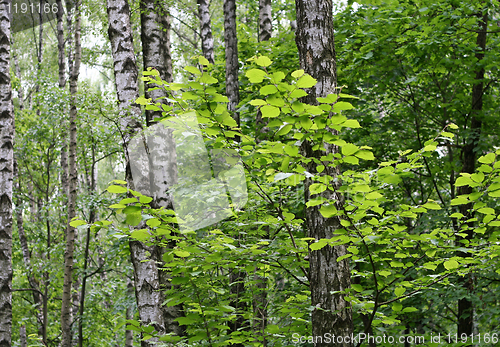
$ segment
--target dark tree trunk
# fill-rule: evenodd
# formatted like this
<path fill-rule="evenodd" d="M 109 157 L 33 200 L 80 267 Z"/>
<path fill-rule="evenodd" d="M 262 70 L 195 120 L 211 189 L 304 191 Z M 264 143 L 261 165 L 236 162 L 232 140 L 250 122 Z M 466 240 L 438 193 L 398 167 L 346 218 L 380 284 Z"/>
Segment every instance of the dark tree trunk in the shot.
<path fill-rule="evenodd" d="M 479 144 L 482 126 L 482 122 L 480 114 L 483 108 L 483 102 L 485 69 L 482 65 L 483 56 L 486 49 L 488 14 L 487 8 L 483 8 L 479 16 L 479 31 L 477 35 L 476 43 L 478 50 L 475 55 L 478 61 L 479 66 L 475 73 L 475 78 L 476 82 L 472 88 L 472 97 L 471 114 L 470 133 L 462 150 L 463 166 L 461 172 L 471 174 L 475 172 L 476 158 L 477 149 Z M 469 337 L 473 332 L 474 310 L 472 300 L 468 297 L 464 297 L 458 300 L 458 325 L 457 330 L 458 336 L 465 334 Z M 470 273 L 462 279 L 462 285 L 466 292 L 466 295 L 472 294 L 474 278 L 472 273 Z M 458 238 L 458 243 L 462 246 L 466 246 L 473 237 L 474 222 L 469 222 L 465 238 Z M 461 205 L 459 211 L 465 216 L 465 220 L 473 218 L 470 211 L 473 207 L 473 203 Z M 468 186 L 462 186 L 458 188 L 457 195 L 469 194 L 472 193 L 472 188 Z M 472 255 L 466 252 L 460 252 L 458 256 L 465 257 L 471 257 Z"/>
<path fill-rule="evenodd" d="M 239 114 L 235 111 L 239 102 L 239 90 L 238 73 L 239 69 L 238 56 L 238 46 L 236 20 L 236 4 L 235 0 L 224 0 L 224 35 L 225 47 L 226 69 L 226 94 L 229 100 L 228 107 L 230 114 L 231 112 L 239 127 L 240 123 Z"/>
<path fill-rule="evenodd" d="M 344 295 L 331 293 L 345 290 L 350 287 L 350 269 L 347 260 L 336 262 L 339 257 L 347 254 L 345 246 L 339 246 L 333 247 L 327 246 L 319 250 L 309 252 L 309 276 L 312 306 L 319 307 L 312 312 L 312 336 L 321 336 L 328 333 L 338 336 L 350 336 L 353 331 L 352 313 L 350 303 L 346 301 Z M 297 20 L 296 42 L 298 48 L 301 67 L 318 81 L 315 87 L 311 88 L 304 101 L 313 105 L 317 104 L 317 97 L 323 97 L 336 91 L 336 69 L 334 39 L 332 0 L 296 0 Z M 311 207 L 306 209 L 306 223 L 308 236 L 316 239 L 331 238 L 341 226 L 337 218 L 326 219 L 319 213 L 319 207 Z M 313 151 L 310 142 L 303 142 L 302 151 L 308 157 L 317 157 L 338 152 L 338 148 L 332 145 L 325 144 L 325 151 Z M 339 169 L 329 167 L 322 173 L 334 177 L 339 174 Z M 323 197 L 329 199 L 336 199 L 338 205 L 342 205 L 342 198 L 338 195 L 325 193 Z M 305 182 L 305 201 L 310 199 L 309 187 L 313 182 L 308 178 Z M 316 173 L 315 165 L 308 165 L 308 172 Z M 343 342 L 335 345 L 348 347 L 352 344 Z M 314 346 L 327 346 L 327 343 L 317 342 Z"/>
<path fill-rule="evenodd" d="M 230 278 L 229 278 L 231 287 L 230 290 L 231 297 L 230 306 L 234 307 L 236 316 L 233 320 L 229 322 L 229 327 L 231 332 L 236 332 L 244 328 L 248 328 L 248 323 L 243 316 L 244 313 L 247 309 L 247 305 L 242 301 L 242 297 L 245 292 L 245 287 L 244 283 L 246 275 L 246 273 L 238 270 L 239 269 L 234 269 L 230 274 Z M 245 345 L 241 343 L 235 343 L 230 346 L 239 347 L 244 347 Z"/>
<path fill-rule="evenodd" d="M 198 8 L 198 14 L 200 21 L 200 29 L 202 44 L 202 49 L 204 57 L 211 63 L 214 64 L 214 40 L 212 35 L 211 22 L 209 7 L 210 3 L 209 0 L 197 0 Z"/>
<path fill-rule="evenodd" d="M 272 34 L 272 11 L 271 0 L 259 0 L 259 41 L 267 41 L 271 38 Z"/>
<path fill-rule="evenodd" d="M 12 325 L 12 213 L 12 204 L 14 164 L 13 148 L 14 142 L 14 116 L 12 106 L 12 91 L 10 75 L 10 20 L 7 7 L 10 2 L 9 0 L 2 0 L 0 4 L 0 268 L 0 347 L 11 347 Z"/>
<path fill-rule="evenodd" d="M 62 336 L 61 347 L 68 347 L 72 346 L 72 299 L 73 273 L 73 269 L 75 242 L 75 228 L 69 224 L 76 215 L 76 210 L 77 184 L 78 177 L 76 161 L 77 149 L 77 130 L 76 126 L 77 116 L 77 102 L 78 80 L 80 71 L 81 57 L 81 41 L 80 37 L 81 33 L 80 27 L 81 23 L 80 2 L 78 1 L 75 6 L 74 50 L 74 54 L 73 59 L 69 58 L 70 66 L 70 112 L 69 123 L 70 127 L 69 160 L 69 188 L 68 211 L 68 223 L 66 233 L 66 242 L 63 291 L 62 299 L 61 318 L 61 326 Z"/>
<path fill-rule="evenodd" d="M 23 261 L 27 271 L 28 282 L 33 290 L 32 293 L 37 315 L 38 327 L 38 333 L 42 341 L 46 342 L 46 333 L 44 324 L 43 309 L 43 298 L 40 291 L 39 283 L 35 278 L 32 272 L 31 263 L 31 257 L 29 249 L 28 242 L 24 228 L 23 209 L 23 203 L 19 197 L 15 201 L 16 207 L 15 211 L 16 215 L 17 229 L 23 257 Z M 16 195 L 20 194 L 21 190 L 20 180 L 17 169 L 17 163 L 15 161 L 14 166 L 16 191 Z"/>

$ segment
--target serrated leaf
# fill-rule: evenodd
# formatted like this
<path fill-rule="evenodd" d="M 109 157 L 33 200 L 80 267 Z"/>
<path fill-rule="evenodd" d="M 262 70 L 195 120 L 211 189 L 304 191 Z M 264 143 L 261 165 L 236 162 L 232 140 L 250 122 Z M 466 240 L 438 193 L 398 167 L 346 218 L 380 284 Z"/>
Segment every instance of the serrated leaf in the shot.
<path fill-rule="evenodd" d="M 275 118 L 279 116 L 280 114 L 280 108 L 278 107 L 267 105 L 262 107 L 261 108 L 262 117 L 273 118 Z"/>
<path fill-rule="evenodd" d="M 338 212 L 337 208 L 332 204 L 328 205 L 323 205 L 321 206 L 320 211 L 321 215 L 325 218 L 331 218 L 331 217 L 336 215 Z"/>
<path fill-rule="evenodd" d="M 142 217 L 141 213 L 130 213 L 126 215 L 126 223 L 132 226 L 136 226 L 141 222 L 142 218 Z"/>
<path fill-rule="evenodd" d="M 107 190 L 108 192 L 118 194 L 127 192 L 127 188 L 121 186 L 113 185 L 112 185 L 107 188 Z"/>
<path fill-rule="evenodd" d="M 75 228 L 82 225 L 86 225 L 87 223 L 85 221 L 81 220 L 74 220 L 69 223 L 70 225 L 71 226 Z"/>
<path fill-rule="evenodd" d="M 279 91 L 278 90 L 275 85 L 268 85 L 266 86 L 262 86 L 264 87 L 260 88 L 260 94 L 263 95 L 268 95 L 273 94 Z"/>
<path fill-rule="evenodd" d="M 197 68 L 193 66 L 188 66 L 184 67 L 184 69 L 185 70 L 193 74 L 200 75 L 202 74 L 200 70 Z"/>
<path fill-rule="evenodd" d="M 390 273 L 392 272 L 385 270 L 381 270 L 383 271 L 379 271 L 378 273 L 380 276 L 387 277 L 392 274 Z"/>
<path fill-rule="evenodd" d="M 256 99 L 252 100 L 248 103 L 254 106 L 258 106 L 267 105 L 267 102 L 261 99 Z"/>
<path fill-rule="evenodd" d="M 348 102 L 340 101 L 335 104 L 332 109 L 333 112 L 337 113 L 343 110 L 349 110 L 355 108 Z"/>
<path fill-rule="evenodd" d="M 211 84 L 217 83 L 218 81 L 217 79 L 211 76 L 207 73 L 203 73 L 199 80 L 200 83 Z"/>
<path fill-rule="evenodd" d="M 486 207 L 485 207 L 478 209 L 477 212 L 484 214 L 495 214 L 495 210 L 492 208 Z"/>
<path fill-rule="evenodd" d="M 297 81 L 296 85 L 300 88 L 310 88 L 316 85 L 317 81 L 316 79 L 311 76 L 307 74 L 305 74 Z"/>
<path fill-rule="evenodd" d="M 327 188 L 328 187 L 324 184 L 320 183 L 313 183 L 309 188 L 311 195 L 323 193 Z"/>
<path fill-rule="evenodd" d="M 260 69 L 252 69 L 248 71 L 247 71 L 245 75 L 248 77 L 250 82 L 253 83 L 261 83 L 266 75 L 267 77 L 267 73 L 264 71 Z"/>
<path fill-rule="evenodd" d="M 311 250 L 316 251 L 321 249 L 327 245 L 326 241 L 322 240 L 318 240 L 320 241 L 313 243 L 309 246 Z"/>
<path fill-rule="evenodd" d="M 459 266 L 458 262 L 455 260 L 451 259 L 449 260 L 444 262 L 444 267 L 448 270 L 450 270 L 458 268 Z"/>
<path fill-rule="evenodd" d="M 341 151 L 344 156 L 349 156 L 355 153 L 359 150 L 359 147 L 353 144 L 349 143 L 348 143 L 343 146 L 342 147 Z"/>
<path fill-rule="evenodd" d="M 200 65 L 202 65 L 206 66 L 210 65 L 210 62 L 206 58 L 202 56 L 198 56 L 198 61 Z"/>
<path fill-rule="evenodd" d="M 131 237 L 140 241 L 146 240 L 152 237 L 146 229 L 138 229 L 140 230 L 136 230 L 132 231 L 131 236 Z"/>
<path fill-rule="evenodd" d="M 146 222 L 147 225 L 151 227 L 157 227 L 161 225 L 160 219 L 159 221 L 157 218 L 151 218 L 153 219 L 148 219 Z"/>
<path fill-rule="evenodd" d="M 398 302 L 394 302 L 392 305 L 392 310 L 396 312 L 398 312 L 402 310 L 403 306 L 402 304 Z"/>
<path fill-rule="evenodd" d="M 141 196 L 139 199 L 140 202 L 144 204 L 150 203 L 153 199 L 153 198 L 146 196 Z"/>
<path fill-rule="evenodd" d="M 399 297 L 403 295 L 406 291 L 406 288 L 404 287 L 399 287 L 395 288 L 395 292 L 394 290 L 396 296 Z"/>
<path fill-rule="evenodd" d="M 372 192 L 368 194 L 365 197 L 366 199 L 373 200 L 383 197 L 383 195 L 377 192 Z"/>
<path fill-rule="evenodd" d="M 187 251 L 179 250 L 174 250 L 173 253 L 179 257 L 184 258 L 189 256 L 191 254 Z"/>
<path fill-rule="evenodd" d="M 440 205 L 433 201 L 430 201 L 428 202 L 421 207 L 423 207 L 432 210 L 440 210 L 441 208 L 441 206 Z"/>
<path fill-rule="evenodd" d="M 287 124 L 283 126 L 283 127 L 275 134 L 279 136 L 281 135 L 285 135 L 294 127 L 290 124 Z"/>
<path fill-rule="evenodd" d="M 265 67 L 269 66 L 273 63 L 272 62 L 269 58 L 265 56 L 262 56 L 254 60 L 255 63 L 260 66 Z"/>
<path fill-rule="evenodd" d="M 362 128 L 357 120 L 349 119 L 342 124 L 342 126 L 352 128 Z"/>
<path fill-rule="evenodd" d="M 295 78 L 298 78 L 304 75 L 305 71 L 304 73 L 304 70 L 300 69 L 302 70 L 297 70 L 293 72 L 292 72 L 291 76 Z"/>
<path fill-rule="evenodd" d="M 455 186 L 463 186 L 473 184 L 473 182 L 470 177 L 462 176 L 460 177 L 458 177 L 455 183 Z"/>
<path fill-rule="evenodd" d="M 494 153 L 489 153 L 485 155 L 480 157 L 478 160 L 480 163 L 486 164 L 490 164 L 494 162 L 496 157 Z"/>
<path fill-rule="evenodd" d="M 362 150 L 355 153 L 355 156 L 361 159 L 366 160 L 374 160 L 375 158 L 372 152 L 370 151 L 364 150 Z"/>

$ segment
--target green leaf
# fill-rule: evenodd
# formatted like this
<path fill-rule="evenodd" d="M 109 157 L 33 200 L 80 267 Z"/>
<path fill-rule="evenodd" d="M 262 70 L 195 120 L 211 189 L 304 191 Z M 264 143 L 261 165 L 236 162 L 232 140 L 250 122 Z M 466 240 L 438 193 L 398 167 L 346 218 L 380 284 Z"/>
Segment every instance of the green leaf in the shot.
<path fill-rule="evenodd" d="M 127 188 L 121 186 L 113 185 L 112 185 L 107 188 L 107 190 L 108 192 L 118 194 L 127 192 Z"/>
<path fill-rule="evenodd" d="M 357 284 L 351 284 L 351 288 L 358 292 L 362 292 L 364 290 L 362 286 L 363 285 Z"/>
<path fill-rule="evenodd" d="M 456 124 L 452 123 L 451 123 L 447 125 L 449 128 L 454 129 L 455 129 L 455 130 L 459 128 Z"/>
<path fill-rule="evenodd" d="M 309 188 L 311 195 L 323 193 L 327 188 L 328 187 L 324 184 L 320 183 L 313 183 Z"/>
<path fill-rule="evenodd" d="M 211 76 L 207 73 L 203 73 L 203 74 L 199 80 L 200 83 L 211 84 L 217 83 L 218 81 L 217 79 Z"/>
<path fill-rule="evenodd" d="M 248 103 L 254 106 L 258 106 L 267 105 L 267 102 L 261 99 L 256 99 L 252 100 Z"/>
<path fill-rule="evenodd" d="M 394 302 L 392 305 L 392 310 L 396 312 L 398 312 L 402 310 L 403 306 L 402 304 L 398 302 Z"/>
<path fill-rule="evenodd" d="M 318 241 L 314 243 L 313 242 L 310 246 L 310 249 L 314 251 L 319 250 L 326 246 L 327 244 L 328 243 L 324 240 L 322 239 Z"/>
<path fill-rule="evenodd" d="M 395 295 L 398 297 L 402 296 L 406 291 L 406 288 L 404 287 L 396 287 L 394 293 L 395 291 Z"/>
<path fill-rule="evenodd" d="M 179 250 L 174 250 L 173 253 L 179 257 L 184 258 L 189 256 L 191 254 L 187 251 Z"/>
<path fill-rule="evenodd" d="M 464 186 L 468 185 L 473 184 L 473 182 L 470 177 L 464 176 L 460 176 L 462 177 L 458 177 L 455 183 L 455 186 Z"/>
<path fill-rule="evenodd" d="M 139 199 L 140 202 L 144 204 L 150 203 L 153 199 L 153 198 L 146 196 L 141 196 Z"/>
<path fill-rule="evenodd" d="M 342 124 L 344 127 L 355 128 L 361 128 L 360 124 L 359 123 L 357 120 L 349 119 Z"/>
<path fill-rule="evenodd" d="M 137 98 L 135 102 L 140 105 L 147 105 L 151 103 L 152 101 L 152 99 L 151 98 L 147 99 L 143 97 L 138 97 L 140 98 Z"/>
<path fill-rule="evenodd" d="M 157 218 L 152 218 L 154 219 L 148 219 L 146 222 L 147 225 L 151 227 L 157 227 L 161 225 L 160 219 L 159 221 Z"/>
<path fill-rule="evenodd" d="M 70 225 L 71 226 L 75 228 L 82 225 L 86 225 L 87 223 L 85 221 L 81 220 L 74 220 L 69 223 Z"/>
<path fill-rule="evenodd" d="M 198 56 L 198 61 L 200 65 L 206 66 L 210 65 L 210 63 L 206 58 L 202 56 Z"/>
<path fill-rule="evenodd" d="M 431 200 L 430 199 L 427 203 L 422 206 L 422 207 L 433 210 L 440 210 L 441 208 L 441 206 L 435 202 Z"/>
<path fill-rule="evenodd" d="M 132 231 L 131 236 L 131 237 L 140 241 L 143 241 L 148 239 L 152 237 L 147 230 L 148 229 L 138 229 L 140 230 L 136 230 Z"/>
<path fill-rule="evenodd" d="M 366 199 L 373 200 L 383 197 L 383 195 L 377 192 L 372 192 L 368 194 L 365 197 Z"/>
<path fill-rule="evenodd" d="M 485 155 L 480 157 L 478 160 L 480 163 L 486 164 L 490 164 L 494 162 L 496 157 L 494 153 L 489 153 Z"/>
<path fill-rule="evenodd" d="M 128 213 L 126 217 L 126 223 L 132 226 L 136 226 L 141 222 L 142 218 L 142 217 L 141 213 Z"/>
<path fill-rule="evenodd" d="M 475 182 L 480 183 L 484 180 L 485 176 L 484 174 L 485 173 L 479 172 L 471 175 L 471 179 Z"/>
<path fill-rule="evenodd" d="M 264 71 L 259 69 L 252 69 L 248 71 L 247 71 L 245 75 L 248 77 L 250 82 L 253 83 L 261 83 L 266 75 L 268 74 Z"/>
<path fill-rule="evenodd" d="M 336 113 L 337 113 L 343 110 L 349 110 L 355 108 L 349 102 L 345 102 L 341 101 L 342 102 L 338 102 L 333 106 L 332 111 Z"/>
<path fill-rule="evenodd" d="M 270 66 L 272 63 L 272 62 L 269 58 L 265 56 L 262 56 L 258 58 L 254 61 L 257 65 L 264 67 Z"/>
<path fill-rule="evenodd" d="M 380 276 L 387 277 L 392 274 L 391 273 L 390 271 L 382 270 L 383 271 L 379 271 L 378 273 Z"/>
<path fill-rule="evenodd" d="M 366 160 L 374 160 L 375 158 L 372 152 L 370 151 L 364 150 L 362 150 L 355 153 L 355 156 L 361 159 Z"/>
<path fill-rule="evenodd" d="M 126 207 L 126 205 L 120 204 L 113 204 L 109 206 L 111 208 L 122 209 Z"/>
<path fill-rule="evenodd" d="M 263 86 L 260 90 L 260 94 L 263 95 L 268 95 L 273 94 L 279 91 L 278 90 L 275 85 L 265 85 L 267 86 Z"/>
<path fill-rule="evenodd" d="M 454 199 L 449 203 L 453 206 L 457 205 L 461 205 L 469 203 L 469 200 L 467 199 L 467 195 L 461 195 Z"/>
<path fill-rule="evenodd" d="M 366 192 L 366 193 L 371 191 L 371 189 L 368 185 L 364 184 L 365 185 L 361 184 L 363 185 L 357 185 L 352 188 L 353 191 L 358 192 Z"/>
<path fill-rule="evenodd" d="M 478 209 L 477 212 L 484 214 L 495 214 L 495 210 L 492 208 L 486 207 L 485 207 Z"/>
<path fill-rule="evenodd" d="M 279 136 L 281 135 L 285 135 L 294 127 L 290 124 L 287 124 L 283 126 L 283 127 L 275 134 Z"/>
<path fill-rule="evenodd" d="M 458 262 L 455 260 L 451 259 L 449 260 L 444 262 L 444 267 L 448 270 L 450 270 L 458 268 L 459 266 Z"/>
<path fill-rule="evenodd" d="M 315 79 L 311 76 L 307 74 L 305 74 L 297 81 L 296 85 L 300 88 L 310 88 L 316 85 L 317 81 L 316 79 Z"/>
<path fill-rule="evenodd" d="M 184 67 L 184 69 L 185 70 L 193 74 L 200 75 L 202 75 L 201 71 L 197 68 L 193 66 L 188 66 Z"/>
<path fill-rule="evenodd" d="M 341 151 L 344 156 L 348 156 L 353 154 L 357 152 L 359 149 L 359 147 L 353 144 L 349 143 L 345 144 L 347 145 L 342 146 L 342 147 Z"/>
<path fill-rule="evenodd" d="M 295 78 L 298 78 L 304 75 L 305 71 L 304 73 L 304 70 L 297 70 L 293 72 L 292 72 L 291 76 Z"/>
<path fill-rule="evenodd" d="M 337 208 L 332 204 L 328 205 L 322 205 L 320 209 L 320 211 L 321 215 L 325 218 L 329 218 L 336 215 L 338 212 Z"/>
<path fill-rule="evenodd" d="M 280 108 L 278 107 L 267 105 L 266 106 L 262 106 L 261 109 L 262 117 L 273 118 L 278 117 L 280 114 Z"/>

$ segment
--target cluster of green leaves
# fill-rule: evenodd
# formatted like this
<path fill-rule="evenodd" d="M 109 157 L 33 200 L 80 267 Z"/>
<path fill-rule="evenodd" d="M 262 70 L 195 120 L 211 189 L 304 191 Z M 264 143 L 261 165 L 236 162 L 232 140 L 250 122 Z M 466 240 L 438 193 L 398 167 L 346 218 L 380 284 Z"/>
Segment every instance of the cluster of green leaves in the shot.
<path fill-rule="evenodd" d="M 347 143 L 337 132 L 347 128 L 359 128 L 359 123 L 343 115 L 341 111 L 352 109 L 348 95 L 341 93 L 318 98 L 318 106 L 304 104 L 299 100 L 317 81 L 300 69 L 288 75 L 281 71 L 270 71 L 272 61 L 266 57 L 256 57 L 250 60 L 258 67 L 246 70 L 247 78 L 258 86 L 260 97 L 248 101 L 248 109 L 261 112 L 263 118 L 269 118 L 267 139 L 257 144 L 253 136 L 238 129 L 226 108 L 227 98 L 218 91 L 218 80 L 200 68 L 209 64 L 204 58 L 198 58 L 199 67 L 185 67 L 195 78 L 187 83 L 166 84 L 153 71 L 145 72 L 144 80 L 169 91 L 171 105 L 164 105 L 141 98 L 136 101 L 150 109 L 164 112 L 164 118 L 196 110 L 207 147 L 236 149 L 244 160 L 251 203 L 231 219 L 200 231 L 179 231 L 175 226 L 174 211 L 150 208 L 151 199 L 120 185 L 108 187 L 110 193 L 133 194 L 110 207 L 125 215 L 125 223 L 135 227 L 144 221 L 143 228 L 131 231 L 125 226 L 118 227 L 124 234 L 144 242 L 160 243 L 165 246 L 175 240 L 175 247 L 166 249 L 163 257 L 165 270 L 171 272 L 174 288 L 168 294 L 167 305 L 183 304 L 186 314 L 178 323 L 187 327 L 189 344 L 201 341 L 215 346 L 241 342 L 258 346 L 261 337 L 249 328 L 230 333 L 227 323 L 241 316 L 251 322 L 257 322 L 253 310 L 236 310 L 231 304 L 234 298 L 230 293 L 229 274 L 234 271 L 246 272 L 245 286 L 247 290 L 240 299 L 250 305 L 257 295 L 267 292 L 269 321 L 264 333 L 272 346 L 290 341 L 293 333 L 306 335 L 310 326 L 310 303 L 307 279 L 307 253 L 326 246 L 347 245 L 352 266 L 353 284 L 346 292 L 356 314 L 368 315 L 371 327 L 383 331 L 400 332 L 403 328 L 399 316 L 415 313 L 418 309 L 408 304 L 416 296 L 436 286 L 450 284 L 449 278 L 488 266 L 484 259 L 497 252 L 492 243 L 485 244 L 479 240 L 465 246 L 454 243 L 460 232 L 452 228 L 452 218 L 461 217 L 450 213 L 451 206 L 443 206 L 430 199 L 422 204 L 392 206 L 387 196 L 405 179 L 413 179 L 415 171 L 424 165 L 422 161 L 436 151 L 439 139 L 449 141 L 455 136 L 445 129 L 435 139 L 427 141 L 421 150 L 400 152 L 399 160 L 381 161 L 375 170 L 347 169 L 337 176 L 321 174 L 328 167 L 356 168 L 360 160 L 375 160 L 370 147 Z M 305 178 L 312 180 L 307 208 L 320 205 L 320 212 L 326 218 L 339 218 L 342 226 L 333 238 L 315 240 L 305 237 L 301 197 L 290 197 L 290 192 L 301 194 Z M 480 159 L 484 164 L 474 178 L 463 175 L 456 184 L 472 184 L 483 187 L 490 195 L 495 194 L 498 177 L 494 153 Z M 337 150 L 320 158 L 307 157 L 299 148 L 303 141 L 311 142 L 313 150 L 321 150 L 328 146 L 336 146 Z M 415 227 L 421 220 L 442 212 L 445 223 L 421 233 Z M 472 208 L 491 217 L 483 218 L 484 225 L 494 226 L 497 221 L 492 208 L 478 202 Z M 344 204 L 323 197 L 325 191 L 344 195 Z M 476 194 L 452 201 L 452 205 L 478 200 L 480 196 Z M 258 277 L 266 278 L 267 288 L 259 288 L 256 283 Z M 475 254 L 475 258 L 463 258 L 455 254 L 466 251 Z M 162 341 L 179 341 L 179 337 L 163 336 Z M 316 173 L 306 171 L 313 163 Z M 152 336 L 153 331 L 144 331 L 147 336 Z M 453 123 L 448 128 L 457 129 Z"/>

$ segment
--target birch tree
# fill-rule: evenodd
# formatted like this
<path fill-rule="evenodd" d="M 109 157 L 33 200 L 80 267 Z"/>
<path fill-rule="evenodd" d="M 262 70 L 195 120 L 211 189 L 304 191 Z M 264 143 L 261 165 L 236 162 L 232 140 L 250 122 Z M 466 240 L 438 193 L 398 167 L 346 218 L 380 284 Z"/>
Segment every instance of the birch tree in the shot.
<path fill-rule="evenodd" d="M 311 295 L 311 305 L 316 308 L 312 311 L 312 336 L 323 336 L 328 333 L 338 336 L 350 336 L 353 331 L 352 315 L 350 303 L 346 301 L 343 295 L 337 293 L 350 288 L 350 270 L 348 262 L 344 260 L 337 262 L 338 258 L 347 254 L 346 246 L 342 245 L 333 247 L 327 246 L 319 250 L 309 252 L 309 279 Z M 299 54 L 301 68 L 317 80 L 317 84 L 309 90 L 308 96 L 304 97 L 304 101 L 312 105 L 318 105 L 316 97 L 325 97 L 329 94 L 336 94 L 336 65 L 335 56 L 332 0 L 296 0 L 297 20 L 296 42 Z M 306 211 L 306 218 L 307 236 L 316 239 L 332 238 L 337 229 L 341 228 L 340 221 L 336 218 L 325 219 L 320 213 L 318 207 L 308 207 Z M 306 156 L 319 158 L 324 155 L 338 153 L 338 147 L 325 143 L 324 150 L 313 151 L 311 142 L 303 141 L 302 150 Z M 338 167 L 327 166 L 321 175 L 328 175 L 332 182 L 339 173 Z M 312 198 L 309 189 L 312 179 L 306 178 L 304 189 L 306 202 Z M 342 198 L 338 193 L 337 196 L 323 196 L 328 199 L 336 198 L 338 205 L 342 204 Z M 316 170 L 316 164 L 308 165 L 307 170 L 311 173 L 319 174 Z M 336 346 L 351 346 L 350 342 L 336 343 Z M 314 346 L 328 346 L 326 343 L 318 342 Z"/>
<path fill-rule="evenodd" d="M 214 40 L 212 34 L 210 13 L 209 4 L 209 0 L 197 0 L 198 8 L 198 14 L 200 22 L 200 29 L 203 55 L 210 63 L 214 64 Z"/>
<path fill-rule="evenodd" d="M 127 0 L 107 0 L 107 6 L 108 20 L 109 24 L 108 33 L 111 44 L 114 64 L 115 84 L 119 106 L 120 124 L 126 163 L 126 179 L 130 187 L 134 189 L 130 163 L 129 146 L 131 138 L 141 130 L 142 126 L 139 119 L 141 112 L 140 107 L 133 102 L 139 97 L 138 73 L 134 51 L 130 19 L 130 8 Z M 140 319 L 144 325 L 152 324 L 160 334 L 166 333 L 161 307 L 161 297 L 158 269 L 155 261 L 150 259 L 150 255 L 155 251 L 138 241 L 130 239 L 129 243 L 132 263 L 134 268 L 134 275 L 135 293 Z M 159 342 L 155 337 L 146 341 L 141 341 L 141 347 L 155 346 Z"/>
<path fill-rule="evenodd" d="M 72 319 L 71 314 L 72 308 L 71 303 L 72 295 L 71 290 L 73 283 L 73 269 L 75 241 L 75 229 L 71 224 L 72 219 L 76 216 L 76 201 L 78 184 L 77 180 L 78 178 L 76 158 L 77 154 L 77 130 L 76 126 L 77 116 L 77 103 L 78 79 L 80 71 L 81 57 L 81 18 L 80 7 L 82 3 L 78 0 L 75 6 L 74 48 L 74 59 L 69 59 L 70 65 L 70 111 L 69 124 L 70 128 L 69 137 L 69 189 L 68 212 L 68 222 L 66 234 L 66 247 L 64 261 L 64 278 L 61 313 L 62 347 L 70 347 L 72 344 Z"/>
<path fill-rule="evenodd" d="M 267 41 L 271 38 L 272 34 L 272 11 L 271 0 L 259 0 L 259 41 Z"/>
<path fill-rule="evenodd" d="M 0 347 L 11 347 L 12 321 L 12 210 L 13 177 L 14 171 L 13 163 L 14 163 L 13 153 L 14 137 L 14 118 L 12 106 L 12 91 L 10 73 L 10 27 L 11 25 L 8 10 L 9 0 L 4 0 L 0 2 Z"/>

